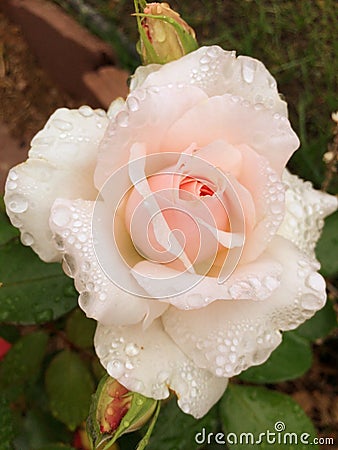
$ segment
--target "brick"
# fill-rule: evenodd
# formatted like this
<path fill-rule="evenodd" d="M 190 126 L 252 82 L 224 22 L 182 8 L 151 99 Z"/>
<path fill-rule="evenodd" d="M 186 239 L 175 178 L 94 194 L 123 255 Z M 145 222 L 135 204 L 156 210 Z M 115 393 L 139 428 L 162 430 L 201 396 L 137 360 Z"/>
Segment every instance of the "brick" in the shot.
<path fill-rule="evenodd" d="M 75 98 L 89 103 L 88 99 L 93 100 L 92 94 L 84 80 L 83 74 L 95 71 L 98 67 L 109 64 L 115 64 L 116 58 L 110 46 L 91 34 L 77 23 L 57 6 L 43 0 L 1 0 L 1 7 L 10 19 L 20 26 L 24 36 L 37 59 L 40 65 L 58 85 Z"/>
<path fill-rule="evenodd" d="M 98 68 L 97 71 L 84 74 L 83 80 L 87 88 L 91 93 L 93 97 L 93 101 L 99 102 L 97 103 L 104 108 L 107 109 L 112 101 L 118 97 L 126 97 L 128 93 L 127 81 L 129 77 L 129 72 L 110 66 Z"/>

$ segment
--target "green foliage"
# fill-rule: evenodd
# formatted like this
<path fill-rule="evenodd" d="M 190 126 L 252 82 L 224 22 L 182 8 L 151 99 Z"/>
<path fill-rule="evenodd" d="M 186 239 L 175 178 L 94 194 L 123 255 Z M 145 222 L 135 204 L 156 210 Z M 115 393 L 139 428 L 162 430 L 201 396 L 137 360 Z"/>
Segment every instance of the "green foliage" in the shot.
<path fill-rule="evenodd" d="M 1 450 L 13 450 L 12 441 L 14 437 L 14 423 L 12 414 L 8 400 L 0 393 L 0 446 Z"/>
<path fill-rule="evenodd" d="M 316 253 L 319 260 L 321 264 L 321 271 L 324 276 L 330 277 L 334 277 L 338 275 L 338 236 L 337 232 L 338 228 L 338 210 L 336 213 L 331 215 L 325 220 L 325 224 L 322 235 L 317 245 L 316 249 Z"/>
<path fill-rule="evenodd" d="M 3 389 L 16 386 L 23 388 L 28 384 L 33 384 L 39 375 L 47 344 L 48 337 L 44 332 L 40 331 L 35 333 L 29 334 L 23 337 L 17 341 L 6 355 L 0 367 L 0 385 Z"/>
<path fill-rule="evenodd" d="M 195 436 L 203 427 L 211 431 L 216 431 L 218 424 L 217 411 L 216 407 L 212 408 L 202 419 L 196 420 L 191 416 L 184 413 L 178 408 L 176 399 L 172 399 L 167 403 L 163 404 L 160 415 L 153 432 L 146 450 L 194 450 L 202 447 L 195 442 Z"/>
<path fill-rule="evenodd" d="M 319 311 L 313 317 L 297 328 L 296 332 L 301 336 L 308 339 L 312 341 L 322 338 L 324 338 L 337 327 L 337 319 L 336 312 L 333 307 L 333 303 L 329 300 L 328 300 L 325 306 Z"/>
<path fill-rule="evenodd" d="M 7 322 L 23 324 L 29 324 L 42 323 L 54 320 L 71 310 L 76 304 L 77 298 L 70 279 L 64 275 L 60 264 L 47 264 L 41 261 L 37 255 L 29 248 L 22 246 L 17 238 L 0 246 L 0 254 L 1 280 L 3 284 L 0 290 L 0 320 Z"/>
<path fill-rule="evenodd" d="M 272 353 L 269 359 L 264 363 L 262 365 L 251 367 L 241 374 L 239 378 L 244 381 L 256 383 L 276 383 L 300 377 L 311 367 L 312 361 L 312 354 L 311 347 L 308 340 L 298 335 L 294 332 L 285 332 L 283 335 L 283 341 Z"/>
<path fill-rule="evenodd" d="M 77 308 L 70 315 L 66 323 L 66 334 L 68 339 L 77 347 L 85 349 L 93 347 L 93 339 L 96 326 L 96 321 L 87 318 L 81 309 Z"/>
<path fill-rule="evenodd" d="M 54 357 L 49 366 L 46 373 L 46 390 L 50 400 L 51 411 L 55 418 L 66 424 L 70 430 L 74 430 L 88 417 L 91 395 L 94 390 L 94 384 L 92 376 L 88 368 L 77 354 L 68 350 L 64 350 Z"/>
<path fill-rule="evenodd" d="M 227 390 L 220 403 L 220 413 L 227 438 L 229 450 L 266 449 L 277 450 L 282 449 L 289 450 L 293 447 L 286 433 L 296 433 L 298 441 L 297 449 L 308 449 L 309 445 L 300 442 L 300 438 L 303 433 L 309 433 L 309 444 L 311 443 L 316 434 L 311 422 L 299 405 L 293 401 L 291 397 L 262 387 L 251 386 L 231 385 Z M 266 436 L 262 436 L 261 443 L 257 443 L 260 433 L 266 433 L 269 431 L 275 434 L 275 442 L 272 442 L 273 436 L 269 442 Z M 244 434 L 241 443 L 240 438 L 241 433 L 252 433 L 255 439 L 247 441 Z M 235 440 L 229 433 L 235 433 L 237 437 L 237 443 Z M 276 431 L 280 425 L 283 431 L 278 434 Z M 318 445 L 311 445 L 311 448 L 318 449 Z M 283 424 L 285 427 L 285 432 L 283 429 Z M 233 444 L 230 442 L 231 436 Z M 247 439 L 251 439 L 250 435 Z"/>

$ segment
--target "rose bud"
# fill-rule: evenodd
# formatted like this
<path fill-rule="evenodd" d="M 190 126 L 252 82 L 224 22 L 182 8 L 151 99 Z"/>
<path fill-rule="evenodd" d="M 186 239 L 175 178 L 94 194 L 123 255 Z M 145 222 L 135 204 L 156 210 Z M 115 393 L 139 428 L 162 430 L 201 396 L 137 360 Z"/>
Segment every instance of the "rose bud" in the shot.
<path fill-rule="evenodd" d="M 156 400 L 142 396 L 142 395 L 128 390 L 112 377 L 104 376 L 100 382 L 93 399 L 90 413 L 87 424 L 87 431 L 92 444 L 92 448 L 99 450 L 114 449 L 113 445 L 121 435 L 138 430 L 153 416 L 158 403 Z"/>
<path fill-rule="evenodd" d="M 136 14 L 138 21 L 138 25 L 140 36 L 140 40 L 138 44 L 138 50 L 142 58 L 143 64 L 157 63 L 162 64 L 178 59 L 188 53 L 198 48 L 194 30 L 183 20 L 177 12 L 173 11 L 167 3 L 147 3 L 143 9 L 143 13 L 139 13 L 137 1 L 135 1 Z"/>

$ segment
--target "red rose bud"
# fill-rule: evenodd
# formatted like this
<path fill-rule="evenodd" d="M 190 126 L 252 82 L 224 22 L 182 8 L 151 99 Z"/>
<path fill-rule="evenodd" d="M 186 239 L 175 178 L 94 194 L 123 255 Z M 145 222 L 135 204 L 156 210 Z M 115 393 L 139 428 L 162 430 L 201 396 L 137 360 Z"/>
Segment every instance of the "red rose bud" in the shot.
<path fill-rule="evenodd" d="M 7 341 L 1 337 L 0 338 L 0 361 L 5 356 L 10 349 L 12 345 L 12 344 Z"/>
<path fill-rule="evenodd" d="M 141 0 L 134 0 L 140 36 L 140 40 L 138 44 L 138 50 L 142 58 L 143 64 L 157 63 L 162 64 L 178 59 L 188 53 L 198 48 L 194 30 L 182 19 L 178 13 L 171 9 L 167 3 L 150 3 L 148 4 Z"/>
<path fill-rule="evenodd" d="M 126 433 L 134 431 L 140 428 L 153 416 L 158 403 L 156 400 L 145 397 L 140 394 L 130 391 L 123 386 L 116 380 L 107 375 L 103 377 L 93 398 L 89 417 L 87 423 L 87 431 L 92 444 L 92 448 L 98 450 L 113 450 L 113 445 L 119 437 Z"/>

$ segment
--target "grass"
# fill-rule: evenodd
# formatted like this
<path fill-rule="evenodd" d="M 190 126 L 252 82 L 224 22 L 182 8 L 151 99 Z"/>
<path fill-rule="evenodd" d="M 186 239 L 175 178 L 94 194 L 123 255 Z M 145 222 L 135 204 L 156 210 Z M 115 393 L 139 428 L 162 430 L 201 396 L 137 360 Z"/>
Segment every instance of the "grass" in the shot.
<path fill-rule="evenodd" d="M 322 160 L 328 144 L 332 139 L 333 123 L 331 119 L 331 113 L 338 108 L 337 94 L 338 54 L 338 45 L 335 36 L 338 32 L 338 3 L 334 0 L 197 0 L 183 1 L 171 0 L 170 5 L 195 29 L 200 45 L 217 44 L 228 50 L 236 50 L 238 54 L 248 55 L 260 59 L 277 79 L 279 90 L 285 97 L 289 105 L 290 120 L 301 141 L 301 150 L 296 153 L 289 165 L 292 170 L 305 178 L 312 180 L 316 187 L 320 187 L 325 176 L 325 165 Z M 115 31 L 111 33 L 105 33 L 104 38 L 116 46 L 116 30 L 123 33 L 132 42 L 136 42 L 137 38 L 136 20 L 129 15 L 133 12 L 133 0 L 83 0 L 83 3 L 90 6 L 108 21 Z M 122 49 L 122 64 L 131 66 Z M 335 191 L 338 186 L 337 181 L 330 184 L 330 190 Z M 72 4 L 73 0 L 63 0 L 64 3 Z"/>

